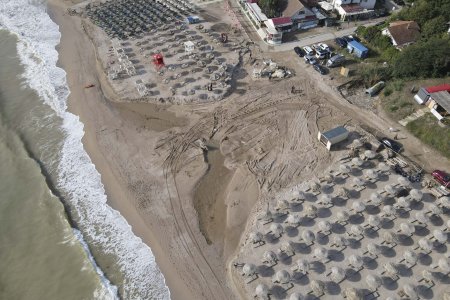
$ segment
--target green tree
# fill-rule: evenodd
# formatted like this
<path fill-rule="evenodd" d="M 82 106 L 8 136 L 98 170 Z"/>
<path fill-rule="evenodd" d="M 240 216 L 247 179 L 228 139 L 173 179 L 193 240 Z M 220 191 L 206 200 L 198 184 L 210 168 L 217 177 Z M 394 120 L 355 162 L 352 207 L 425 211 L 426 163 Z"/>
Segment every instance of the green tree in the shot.
<path fill-rule="evenodd" d="M 400 55 L 396 56 L 393 63 L 392 71 L 394 77 L 403 78 L 412 77 L 416 78 L 433 77 L 444 77 L 450 75 L 450 40 L 448 37 L 440 38 L 435 37 L 425 42 L 414 44 L 404 49 Z"/>
<path fill-rule="evenodd" d="M 258 1 L 258 5 L 259 5 L 263 13 L 270 17 L 268 18 L 277 16 L 277 12 L 279 7 L 280 1 L 278 0 L 262 0 Z"/>
<path fill-rule="evenodd" d="M 436 35 L 439 35 L 447 31 L 448 26 L 446 20 L 444 16 L 439 16 L 430 20 L 425 23 L 422 29 L 422 33 L 425 38 L 429 38 Z"/>

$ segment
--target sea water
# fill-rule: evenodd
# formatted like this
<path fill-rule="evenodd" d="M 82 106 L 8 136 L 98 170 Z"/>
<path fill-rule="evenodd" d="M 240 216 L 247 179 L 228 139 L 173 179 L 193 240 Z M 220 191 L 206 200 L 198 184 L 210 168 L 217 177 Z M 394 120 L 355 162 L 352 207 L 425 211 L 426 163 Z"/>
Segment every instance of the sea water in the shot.
<path fill-rule="evenodd" d="M 116 211 L 107 205 L 107 200 L 100 176 L 83 147 L 81 140 L 84 134 L 83 126 L 78 117 L 67 111 L 67 99 L 70 92 L 66 84 L 65 72 L 57 66 L 58 53 L 55 49 L 60 39 L 59 29 L 46 12 L 45 1 L 21 0 L 1 0 L 0 5 L 0 268 L 0 299 L 170 299 L 170 294 L 150 248 L 135 236 L 124 218 Z"/>

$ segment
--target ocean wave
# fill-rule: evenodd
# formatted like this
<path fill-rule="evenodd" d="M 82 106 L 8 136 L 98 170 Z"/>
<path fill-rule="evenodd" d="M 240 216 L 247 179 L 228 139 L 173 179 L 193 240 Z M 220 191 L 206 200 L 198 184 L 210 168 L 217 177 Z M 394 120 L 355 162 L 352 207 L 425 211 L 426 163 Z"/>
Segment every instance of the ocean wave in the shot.
<path fill-rule="evenodd" d="M 126 299 L 170 299 L 170 294 L 150 248 L 134 235 L 129 225 L 119 212 L 107 205 L 107 199 L 100 175 L 92 163 L 81 142 L 84 132 L 83 125 L 77 116 L 67 111 L 67 99 L 70 92 L 66 83 L 66 72 L 57 66 L 58 54 L 55 48 L 59 43 L 60 39 L 59 27 L 50 18 L 46 11 L 45 1 L 21 0 L 2 0 L 0 4 L 0 27 L 18 35 L 18 53 L 25 70 L 23 76 L 27 83 L 45 103 L 49 105 L 63 121 L 62 129 L 65 135 L 60 161 L 58 167 L 58 177 L 57 187 L 67 195 L 66 200 L 71 208 L 73 216 L 84 238 L 80 240 L 82 244 L 87 241 L 89 245 L 107 255 L 112 255 L 124 278 L 124 282 L 116 283 L 123 287 L 122 296 Z M 104 277 L 102 270 L 96 269 L 106 289 L 95 296 L 98 299 L 116 298 L 117 288 Z"/>

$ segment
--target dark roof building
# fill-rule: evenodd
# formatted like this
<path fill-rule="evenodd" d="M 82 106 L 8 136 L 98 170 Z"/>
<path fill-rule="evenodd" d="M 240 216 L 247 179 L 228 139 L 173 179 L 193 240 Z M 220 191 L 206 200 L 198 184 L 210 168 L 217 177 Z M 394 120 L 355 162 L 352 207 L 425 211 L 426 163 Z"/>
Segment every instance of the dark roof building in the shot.
<path fill-rule="evenodd" d="M 388 28 L 384 29 L 382 33 L 385 35 L 390 37 L 392 42 L 394 46 L 400 49 L 415 42 L 420 36 L 420 29 L 418 24 L 414 21 L 396 21 L 391 23 L 390 23 Z"/>

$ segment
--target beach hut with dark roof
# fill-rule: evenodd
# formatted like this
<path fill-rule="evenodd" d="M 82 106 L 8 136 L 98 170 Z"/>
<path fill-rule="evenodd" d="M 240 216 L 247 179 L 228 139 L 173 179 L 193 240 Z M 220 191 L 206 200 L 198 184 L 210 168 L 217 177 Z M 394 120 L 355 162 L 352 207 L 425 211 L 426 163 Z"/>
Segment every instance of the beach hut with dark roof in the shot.
<path fill-rule="evenodd" d="M 325 145 L 328 150 L 331 150 L 332 146 L 333 146 L 347 139 L 349 134 L 348 130 L 344 127 L 343 126 L 339 126 L 335 128 L 325 132 L 320 132 L 319 130 L 318 136 L 318 140 L 324 145 Z"/>

